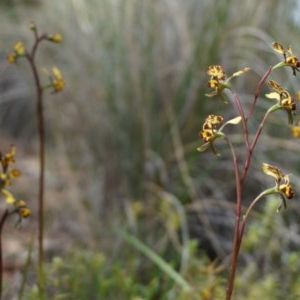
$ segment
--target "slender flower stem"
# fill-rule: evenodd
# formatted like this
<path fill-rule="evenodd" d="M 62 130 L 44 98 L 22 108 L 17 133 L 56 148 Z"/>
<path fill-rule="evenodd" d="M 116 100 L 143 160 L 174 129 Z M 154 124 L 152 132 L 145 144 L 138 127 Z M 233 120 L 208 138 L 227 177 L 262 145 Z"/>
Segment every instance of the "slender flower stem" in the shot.
<path fill-rule="evenodd" d="M 243 217 L 243 218 L 240 230 L 239 247 L 238 245 L 239 249 L 240 249 L 243 237 L 245 227 L 246 223 L 246 222 L 251 211 L 255 204 L 262 198 L 270 194 L 272 194 L 274 193 L 274 189 L 269 189 L 271 190 L 266 190 L 261 193 L 252 201 Z"/>
<path fill-rule="evenodd" d="M 272 111 L 273 107 L 271 107 L 266 113 L 260 125 L 259 126 L 249 149 L 249 153 L 248 154 L 245 162 L 243 176 L 242 174 L 241 181 L 241 185 L 243 186 L 249 169 L 252 157 L 253 152 L 255 148 L 256 144 L 258 140 L 264 125 L 267 119 L 267 118 Z"/>
<path fill-rule="evenodd" d="M 245 163 L 244 168 L 244 172 L 241 179 L 241 185 L 243 186 L 246 177 L 249 169 L 252 157 L 253 152 L 261 132 L 264 124 L 271 110 L 269 109 L 265 115 L 257 131 L 250 147 L 247 147 L 248 151 L 248 154 Z M 262 78 L 257 86 L 252 104 L 250 111 L 247 117 L 245 117 L 245 124 L 247 125 L 248 120 L 250 119 L 254 111 L 255 105 L 256 107 L 257 100 L 261 90 L 262 86 L 266 80 L 273 69 L 273 67 L 269 67 L 269 68 Z M 247 144 L 247 139 L 249 139 L 248 132 L 248 126 L 244 127 L 245 132 L 246 142 Z"/>
<path fill-rule="evenodd" d="M 239 250 L 240 238 L 240 223 L 241 215 L 242 197 L 241 193 L 242 193 L 240 177 L 238 166 L 237 159 L 233 146 L 229 140 L 228 138 L 225 138 L 230 147 L 232 156 L 235 175 L 236 187 L 237 199 L 236 204 L 236 208 L 235 229 L 234 234 L 232 254 L 231 258 L 230 271 L 227 288 L 226 293 L 226 300 L 230 300 L 233 290 L 236 269 Z"/>
<path fill-rule="evenodd" d="M 273 68 L 274 67 L 269 67 L 269 68 L 262 78 L 257 86 L 254 97 L 250 111 L 248 117 L 246 119 L 248 120 L 252 115 L 254 111 L 254 109 L 256 105 L 257 100 L 261 90 L 262 86 L 271 72 L 272 72 Z"/>
<path fill-rule="evenodd" d="M 248 119 L 246 119 L 244 111 L 239 98 L 235 92 L 232 92 L 234 96 L 234 98 L 238 108 L 242 121 L 244 133 L 246 146 L 248 154 L 249 156 L 250 150 L 249 137 L 249 133 L 247 123 Z"/>
<path fill-rule="evenodd" d="M 245 137 L 245 141 L 247 150 L 247 156 L 244 168 L 244 172 L 241 179 L 241 187 L 243 187 L 244 181 L 246 177 L 248 170 L 249 169 L 252 156 L 254 149 L 267 117 L 270 112 L 270 109 L 266 114 L 262 122 L 259 127 L 257 132 L 251 145 L 250 147 L 249 140 L 248 121 L 252 115 L 254 111 L 259 94 L 264 83 L 273 69 L 273 67 L 269 67 L 269 68 L 262 78 L 257 86 L 252 104 L 250 111 L 247 117 L 246 117 L 242 106 L 239 98 L 235 92 L 232 92 L 239 111 L 240 115 L 242 119 L 243 128 Z"/>
<path fill-rule="evenodd" d="M 44 250 L 43 244 L 44 234 L 44 181 L 45 159 L 45 127 L 44 123 L 43 100 L 43 88 L 41 84 L 39 76 L 35 62 L 35 56 L 37 48 L 39 43 L 43 40 L 44 36 L 37 37 L 33 46 L 31 53 L 26 56 L 29 62 L 33 75 L 35 83 L 36 91 L 36 108 L 37 120 L 39 143 L 39 171 L 40 169 L 39 178 L 38 206 L 38 254 L 39 276 L 40 280 L 39 284 L 42 291 L 43 288 L 43 272 Z"/>
<path fill-rule="evenodd" d="M 269 190 L 265 191 L 264 191 L 261 193 L 252 201 L 243 217 L 243 224 L 247 222 L 246 221 L 252 209 L 257 202 L 263 197 L 268 195 L 272 193 L 274 193 L 274 189 L 270 189 L 273 191 L 270 192 Z"/>
<path fill-rule="evenodd" d="M 272 110 L 272 106 L 266 113 L 256 133 L 249 149 L 245 164 L 243 174 L 241 179 L 240 177 L 237 162 L 236 155 L 233 147 L 227 137 L 226 140 L 230 147 L 232 155 L 236 181 L 236 190 L 237 194 L 236 209 L 236 214 L 234 235 L 232 252 L 231 259 L 230 270 L 228 282 L 226 293 L 226 300 L 230 300 L 232 295 L 234 283 L 238 257 L 241 244 L 243 237 L 244 230 L 247 217 L 252 208 L 255 204 L 265 193 L 260 194 L 252 203 L 246 213 L 246 217 L 243 218 L 242 225 L 241 222 L 242 190 L 247 173 L 249 169 L 252 157 L 252 154 L 262 130 L 263 127 L 269 114 Z M 244 129 L 247 128 L 247 123 L 244 123 Z"/>
<path fill-rule="evenodd" d="M 45 135 L 44 116 L 43 109 L 42 94 L 42 90 L 38 89 L 39 91 L 37 97 L 37 106 L 36 108 L 37 112 L 38 124 L 39 146 L 39 163 L 40 167 L 39 182 L 39 198 L 38 196 L 39 202 L 39 234 L 38 238 L 39 242 L 39 266 L 42 272 L 42 268 L 44 259 L 43 234 L 44 236 L 44 179 L 45 157 Z"/>
<path fill-rule="evenodd" d="M 242 177 L 240 178 L 237 161 L 236 155 L 233 147 L 227 137 L 226 140 L 229 145 L 231 150 L 234 168 L 235 172 L 236 184 L 237 199 L 236 204 L 236 214 L 234 234 L 233 244 L 229 276 L 226 294 L 226 300 L 230 300 L 231 299 L 234 283 L 238 257 L 241 244 L 243 236 L 245 224 L 246 219 L 244 217 L 242 224 L 241 223 L 242 192 L 242 190 L 247 173 L 249 169 L 252 157 L 253 152 L 264 125 L 270 112 L 272 111 L 273 107 L 271 107 L 266 113 L 255 135 L 250 146 L 248 138 L 249 137 L 248 132 L 247 120 L 245 118 L 242 108 L 238 108 L 241 114 L 245 135 L 248 154 L 245 162 L 244 171 Z M 249 213 L 252 208 L 255 204 L 260 198 L 261 196 L 254 200 L 250 207 Z M 237 104 L 241 104 L 240 103 L 239 99 L 234 93 Z"/>

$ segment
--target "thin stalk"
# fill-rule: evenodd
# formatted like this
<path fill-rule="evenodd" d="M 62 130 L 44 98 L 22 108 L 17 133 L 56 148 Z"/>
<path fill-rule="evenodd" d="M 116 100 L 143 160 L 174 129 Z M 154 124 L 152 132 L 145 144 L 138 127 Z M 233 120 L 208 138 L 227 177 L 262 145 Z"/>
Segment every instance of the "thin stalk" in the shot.
<path fill-rule="evenodd" d="M 43 244 L 44 236 L 44 184 L 45 162 L 45 126 L 44 122 L 43 99 L 43 90 L 35 62 L 35 56 L 37 48 L 39 43 L 45 37 L 43 36 L 38 38 L 37 37 L 30 54 L 27 54 L 27 58 L 29 62 L 33 74 L 36 90 L 36 105 L 37 125 L 38 129 L 39 151 L 39 180 L 38 203 L 38 256 L 39 278 L 39 285 L 41 290 L 43 290 L 43 272 L 44 250 Z"/>
<path fill-rule="evenodd" d="M 234 283 L 238 257 L 241 244 L 243 236 L 245 224 L 246 219 L 244 218 L 241 226 L 241 214 L 242 200 L 241 198 L 242 190 L 247 173 L 249 169 L 252 157 L 252 154 L 267 118 L 273 107 L 271 107 L 266 113 L 257 131 L 251 144 L 248 149 L 248 154 L 246 159 L 243 174 L 241 179 L 240 177 L 237 162 L 236 155 L 233 147 L 229 140 L 226 138 L 231 150 L 236 180 L 236 190 L 237 194 L 236 209 L 236 216 L 234 233 L 233 246 L 230 266 L 230 270 L 227 288 L 226 293 L 226 300 L 230 300 L 231 299 Z M 250 205 L 250 211 L 254 205 L 258 200 L 255 199 L 253 205 Z M 244 130 L 247 129 L 247 124 L 245 121 L 244 126 Z"/>
<path fill-rule="evenodd" d="M 244 171 L 241 180 L 241 186 L 243 186 L 243 185 L 249 169 L 252 157 L 253 152 L 255 148 L 256 144 L 258 140 L 264 125 L 267 119 L 267 118 L 272 111 L 273 109 L 273 107 L 271 107 L 266 113 L 262 121 L 259 126 L 251 144 L 248 155 L 247 156 L 244 167 Z"/>
<path fill-rule="evenodd" d="M 37 104 L 36 109 L 37 113 L 39 144 L 39 166 L 40 170 L 39 179 L 39 192 L 38 196 L 39 210 L 39 233 L 38 237 L 39 243 L 39 266 L 41 271 L 44 259 L 43 234 L 44 236 L 44 180 L 45 158 L 45 132 L 44 117 L 42 97 L 42 90 L 39 89 L 37 100 Z"/>
<path fill-rule="evenodd" d="M 248 130 L 248 126 L 245 126 L 244 127 L 246 142 L 248 153 L 245 163 L 244 168 L 244 172 L 241 179 L 241 186 L 243 186 L 246 177 L 249 169 L 252 157 L 253 152 L 261 132 L 264 124 L 269 113 L 270 113 L 270 108 L 265 115 L 257 131 L 250 147 L 249 146 L 249 141 Z M 253 101 L 249 113 L 247 117 L 244 116 L 245 120 L 245 124 L 247 125 L 248 120 L 250 119 L 254 111 L 255 105 L 256 107 L 257 100 L 261 90 L 262 86 L 266 80 L 273 69 L 273 67 L 269 67 L 269 68 L 264 75 L 258 84 L 255 92 Z M 242 115 L 242 119 L 243 121 L 243 117 Z"/>
<path fill-rule="evenodd" d="M 39 167 L 40 171 L 39 178 L 39 183 L 38 206 L 38 254 L 39 252 L 38 261 L 38 273 L 40 294 L 43 295 L 44 285 L 44 274 L 43 270 L 44 254 L 44 248 L 43 244 L 44 236 L 44 187 L 45 153 L 45 134 L 44 117 L 42 97 L 42 89 L 36 89 L 39 90 L 37 97 L 37 107 L 36 105 L 38 127 L 39 147 Z"/>
<path fill-rule="evenodd" d="M 237 266 L 237 261 L 239 252 L 240 234 L 239 236 L 240 230 L 241 209 L 242 205 L 242 199 L 241 195 L 242 191 L 239 171 L 238 166 L 237 159 L 233 146 L 229 140 L 228 138 L 225 138 L 230 147 L 231 152 L 232 156 L 234 171 L 235 175 L 236 187 L 237 198 L 236 205 L 236 211 L 235 226 L 233 244 L 232 254 L 231 257 L 230 270 L 227 288 L 226 293 L 226 300 L 230 300 L 232 295 L 235 277 L 235 274 Z"/>
<path fill-rule="evenodd" d="M 252 115 L 254 111 L 254 109 L 256 105 L 257 100 L 261 90 L 262 86 L 271 72 L 272 72 L 273 68 L 274 67 L 269 67 L 269 68 L 262 78 L 257 86 L 254 97 L 250 111 L 248 117 L 246 119 L 248 120 Z"/>
<path fill-rule="evenodd" d="M 244 230 L 246 223 L 246 222 L 251 211 L 254 206 L 261 198 L 274 193 L 274 190 L 272 189 L 270 190 L 266 190 L 261 193 L 252 201 L 243 217 L 243 218 L 240 231 L 240 236 L 239 249 L 241 246 L 242 240 L 243 238 Z"/>
<path fill-rule="evenodd" d="M 240 114 L 243 126 L 244 133 L 246 146 L 248 152 L 248 154 L 250 150 L 249 139 L 249 135 L 247 123 L 247 119 L 246 119 L 244 111 L 239 98 L 236 93 L 232 91 L 234 98 L 235 101 L 239 111 L 239 115 Z"/>
<path fill-rule="evenodd" d="M 250 146 L 247 142 L 248 136 L 248 130 L 247 121 L 243 114 L 242 119 L 244 126 L 246 141 L 246 145 L 250 147 L 248 147 L 248 154 L 246 159 L 243 173 L 242 178 L 240 178 L 237 163 L 236 157 L 233 146 L 228 139 L 226 139 L 230 147 L 232 155 L 235 173 L 236 181 L 237 200 L 236 203 L 236 215 L 234 235 L 233 246 L 228 283 L 226 294 L 226 300 L 230 300 L 232 295 L 234 283 L 238 257 L 243 236 L 245 225 L 246 220 L 250 211 L 255 204 L 262 196 L 261 194 L 253 201 L 246 213 L 246 218 L 244 217 L 241 225 L 241 196 L 242 190 L 247 173 L 249 169 L 252 157 L 253 152 L 264 125 L 268 116 L 272 111 L 273 107 L 271 107 L 266 113 L 258 129 Z M 235 97 L 238 104 L 239 103 L 238 98 L 239 97 Z"/>

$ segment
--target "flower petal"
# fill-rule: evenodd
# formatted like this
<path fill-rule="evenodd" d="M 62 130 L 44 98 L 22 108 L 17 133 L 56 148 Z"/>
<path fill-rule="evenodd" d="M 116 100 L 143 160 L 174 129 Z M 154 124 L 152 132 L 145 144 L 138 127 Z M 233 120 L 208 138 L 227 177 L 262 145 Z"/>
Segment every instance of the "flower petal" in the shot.
<path fill-rule="evenodd" d="M 222 66 L 218 65 L 212 65 L 208 67 L 207 73 L 208 75 L 216 78 L 220 80 L 225 80 L 226 75 Z"/>
<path fill-rule="evenodd" d="M 238 116 L 228 121 L 222 125 L 219 129 L 219 133 L 221 133 L 221 132 L 224 128 L 226 126 L 229 124 L 235 125 L 239 124 L 242 119 L 241 116 Z M 220 137 L 224 137 L 225 135 L 224 136 L 220 136 Z"/>
<path fill-rule="evenodd" d="M 19 213 L 21 217 L 26 218 L 29 216 L 30 216 L 31 212 L 29 208 L 25 207 L 20 207 Z"/>
<path fill-rule="evenodd" d="M 273 80 L 269 80 L 268 83 L 269 87 L 279 93 L 281 93 L 284 89 L 280 84 Z"/>
<path fill-rule="evenodd" d="M 225 124 L 233 124 L 234 125 L 239 124 L 242 119 L 241 116 L 238 116 L 226 122 Z"/>
<path fill-rule="evenodd" d="M 273 49 L 278 52 L 282 54 L 284 54 L 286 51 L 284 47 L 280 43 L 274 42 L 272 45 Z"/>
<path fill-rule="evenodd" d="M 12 193 L 5 189 L 2 189 L 2 193 L 4 194 L 6 202 L 9 204 L 14 204 L 16 201 Z"/>
<path fill-rule="evenodd" d="M 273 92 L 271 93 L 265 94 L 266 97 L 270 99 L 275 99 L 279 101 L 280 99 L 280 94 L 277 93 L 277 92 Z"/>
<path fill-rule="evenodd" d="M 213 91 L 214 92 L 212 92 L 204 95 L 208 97 L 213 97 L 217 95 L 219 93 L 217 91 Z"/>
<path fill-rule="evenodd" d="M 285 178 L 285 176 L 283 172 L 278 168 L 274 166 L 272 166 L 266 163 L 263 163 L 262 165 L 262 169 L 264 173 L 268 175 L 273 177 L 274 178 L 279 182 L 280 180 Z"/>
<path fill-rule="evenodd" d="M 204 152 L 210 145 L 210 143 L 208 142 L 204 144 L 197 148 L 197 151 L 202 152 Z"/>
<path fill-rule="evenodd" d="M 234 73 L 230 76 L 231 78 L 234 77 L 239 76 L 250 70 L 250 68 L 249 67 L 245 67 L 245 68 Z"/>

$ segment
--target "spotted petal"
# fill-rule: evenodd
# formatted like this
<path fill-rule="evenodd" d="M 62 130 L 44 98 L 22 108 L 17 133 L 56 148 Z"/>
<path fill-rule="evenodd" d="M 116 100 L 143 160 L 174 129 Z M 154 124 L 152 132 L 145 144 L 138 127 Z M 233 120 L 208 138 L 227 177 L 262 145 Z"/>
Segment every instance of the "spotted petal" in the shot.
<path fill-rule="evenodd" d="M 286 50 L 283 46 L 282 44 L 275 42 L 272 44 L 273 49 L 278 52 L 282 54 L 283 54 L 287 51 Z"/>
<path fill-rule="evenodd" d="M 262 165 L 262 169 L 264 173 L 268 175 L 273 177 L 278 182 L 280 182 L 280 180 L 285 178 L 285 176 L 283 172 L 278 168 L 274 166 L 272 166 L 266 163 L 263 163 Z"/>

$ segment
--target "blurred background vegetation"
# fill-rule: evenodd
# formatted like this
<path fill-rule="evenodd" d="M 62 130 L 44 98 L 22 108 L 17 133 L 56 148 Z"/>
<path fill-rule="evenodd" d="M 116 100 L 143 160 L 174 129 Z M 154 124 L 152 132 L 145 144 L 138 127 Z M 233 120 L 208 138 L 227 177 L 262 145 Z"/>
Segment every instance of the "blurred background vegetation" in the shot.
<path fill-rule="evenodd" d="M 257 83 L 269 66 L 278 63 L 278 58 L 270 46 L 273 41 L 293 46 L 294 54 L 300 56 L 299 7 L 297 1 L 179 0 L 117 0 L 21 1 L 1 1 L 0 126 L 1 148 L 15 142 L 19 150 L 18 160 L 23 170 L 23 184 L 19 192 L 25 194 L 34 211 L 36 204 L 37 153 L 34 90 L 28 67 L 24 62 L 10 67 L 5 60 L 6 54 L 16 40 L 21 40 L 30 46 L 31 34 L 26 25 L 33 20 L 41 31 L 62 33 L 64 39 L 61 45 L 46 45 L 39 53 L 39 67 L 52 67 L 53 62 L 62 70 L 67 84 L 65 92 L 47 98 L 45 102 L 47 127 L 47 208 L 48 298 L 54 299 L 224 299 L 224 294 L 234 218 L 235 185 L 229 151 L 224 144 L 217 145 L 223 156 L 217 159 L 210 151 L 200 154 L 195 150 L 201 143 L 197 135 L 207 114 L 221 114 L 226 118 L 237 116 L 237 111 L 232 101 L 226 106 L 216 99 L 203 96 L 207 91 L 207 65 L 222 64 L 229 75 L 244 67 L 251 67 L 252 72 L 234 80 L 233 84 L 246 107 L 251 103 Z M 246 237 L 238 276 L 235 299 L 299 299 L 300 264 L 299 205 L 297 199 L 290 202 L 286 211 L 275 215 L 278 200 L 264 202 L 250 220 Z M 270 183 L 261 172 L 260 164 L 264 161 L 279 166 L 287 173 L 291 173 L 296 193 L 300 167 L 298 140 L 293 139 L 286 123 L 286 115 L 277 112 L 271 116 L 257 149 L 243 199 L 245 205 Z M 193 288 L 192 292 L 182 290 L 168 273 L 156 265 L 149 255 L 141 252 L 130 239 L 124 239 L 124 232 L 129 232 L 173 267 Z M 280 70 L 270 76 L 295 93 L 299 90 L 299 77 L 293 77 L 290 70 Z M 262 115 L 270 105 L 269 101 L 260 96 L 252 126 L 256 128 Z M 14 271 L 15 286 L 8 281 L 6 291 L 8 299 L 16 292 L 20 278 L 24 278 L 24 267 Z M 36 299 L 34 275 L 26 276 L 25 299 Z M 240 160 L 244 159 L 245 151 L 241 131 L 233 130 L 233 136 Z M 30 242 L 19 233 L 8 230 L 7 236 L 22 240 L 27 253 Z M 31 237 L 36 220 L 34 215 L 22 229 Z"/>

